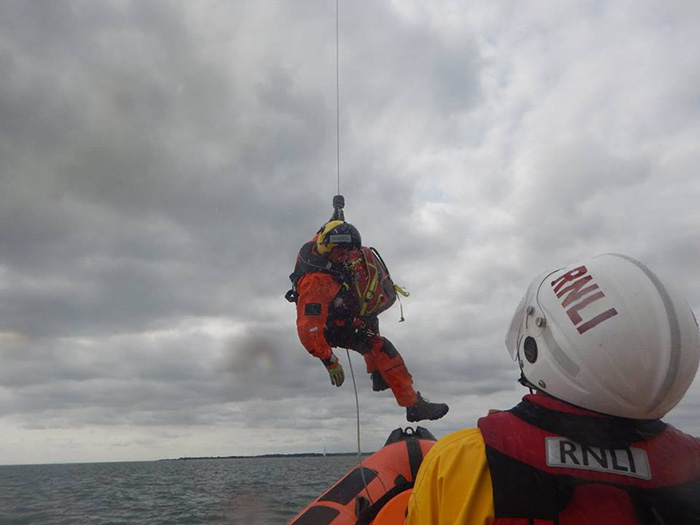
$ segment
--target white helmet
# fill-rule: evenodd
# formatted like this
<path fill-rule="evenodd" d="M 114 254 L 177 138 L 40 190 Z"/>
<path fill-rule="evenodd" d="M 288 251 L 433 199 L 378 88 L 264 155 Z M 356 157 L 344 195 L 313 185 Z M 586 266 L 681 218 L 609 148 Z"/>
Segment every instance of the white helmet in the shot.
<path fill-rule="evenodd" d="M 566 268 L 541 274 L 531 284 L 516 311 L 506 337 L 506 345 L 512 357 L 518 359 L 524 380 L 535 388 L 574 405 L 605 414 L 634 419 L 657 419 L 669 412 L 683 397 L 695 376 L 700 358 L 700 340 L 697 322 L 690 307 L 678 293 L 666 285 L 645 265 L 629 257 L 615 254 L 604 254 Z"/>

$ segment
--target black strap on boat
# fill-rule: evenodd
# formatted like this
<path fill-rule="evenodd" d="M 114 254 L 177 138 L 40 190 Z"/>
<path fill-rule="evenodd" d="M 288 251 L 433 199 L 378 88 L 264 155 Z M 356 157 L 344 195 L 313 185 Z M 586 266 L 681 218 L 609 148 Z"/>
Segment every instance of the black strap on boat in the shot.
<path fill-rule="evenodd" d="M 406 480 L 404 476 L 400 475 L 395 479 L 393 487 L 377 500 L 370 507 L 363 510 L 358 517 L 355 525 L 369 525 L 376 517 L 379 512 L 388 502 L 399 494 L 409 489 L 413 488 L 418 471 L 423 459 L 423 453 L 419 438 L 413 435 L 409 435 L 409 437 L 404 437 L 408 456 L 411 475 L 411 481 Z"/>
<path fill-rule="evenodd" d="M 331 524 L 340 513 L 337 509 L 321 505 L 317 505 L 310 508 L 302 515 L 297 519 L 288 525 L 324 525 Z"/>
<path fill-rule="evenodd" d="M 360 494 L 366 487 L 378 474 L 376 470 L 366 467 L 358 467 L 345 476 L 342 480 L 330 489 L 317 500 L 320 502 L 328 501 L 337 503 L 342 505 L 346 505 Z"/>
<path fill-rule="evenodd" d="M 403 476 L 399 476 L 397 479 L 397 483 L 393 488 L 388 491 L 371 506 L 363 511 L 354 525 L 370 525 L 379 512 L 388 502 L 399 494 L 414 487 L 414 482 L 407 482 Z"/>
<path fill-rule="evenodd" d="M 415 437 L 411 437 L 405 441 L 408 455 L 412 481 L 415 481 L 416 476 L 423 459 L 423 454 L 419 440 Z"/>

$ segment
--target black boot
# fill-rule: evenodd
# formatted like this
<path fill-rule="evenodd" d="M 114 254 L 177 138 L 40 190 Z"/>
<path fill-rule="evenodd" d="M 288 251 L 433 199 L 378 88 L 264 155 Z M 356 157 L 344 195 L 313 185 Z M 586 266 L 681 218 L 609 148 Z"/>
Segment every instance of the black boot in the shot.
<path fill-rule="evenodd" d="M 378 371 L 374 371 L 371 373 L 372 383 L 372 387 L 373 391 L 378 392 L 383 391 L 389 388 L 387 384 L 384 379 Z"/>
<path fill-rule="evenodd" d="M 423 420 L 436 420 L 441 418 L 448 412 L 449 408 L 447 404 L 441 403 L 431 403 L 420 395 L 418 391 L 418 401 L 413 405 L 406 408 L 406 417 L 409 422 L 417 422 Z"/>

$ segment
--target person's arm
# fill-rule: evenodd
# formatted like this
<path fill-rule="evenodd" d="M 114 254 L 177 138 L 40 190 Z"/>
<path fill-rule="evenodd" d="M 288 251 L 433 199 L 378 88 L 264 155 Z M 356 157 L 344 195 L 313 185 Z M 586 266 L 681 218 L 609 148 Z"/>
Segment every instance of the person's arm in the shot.
<path fill-rule="evenodd" d="M 492 522 L 494 515 L 492 484 L 485 453 L 485 446 L 480 431 L 475 428 L 462 430 L 444 437 L 429 451 L 420 467 L 408 507 L 407 525 L 454 525 L 465 524 L 484 525 Z"/>
<path fill-rule="evenodd" d="M 299 338 L 302 344 L 310 354 L 322 360 L 326 366 L 330 364 L 329 360 L 333 354 L 331 347 L 325 339 L 324 331 L 329 313 L 329 307 L 341 286 L 329 274 L 318 272 L 305 274 L 300 280 L 297 285 L 298 296 L 297 301 L 297 329 Z"/>

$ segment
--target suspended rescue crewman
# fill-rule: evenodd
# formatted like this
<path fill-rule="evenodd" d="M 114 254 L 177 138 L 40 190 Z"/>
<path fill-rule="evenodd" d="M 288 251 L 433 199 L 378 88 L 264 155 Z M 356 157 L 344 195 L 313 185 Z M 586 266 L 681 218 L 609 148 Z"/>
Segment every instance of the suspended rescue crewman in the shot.
<path fill-rule="evenodd" d="M 408 524 L 585 524 L 608 525 L 645 524 L 700 524 L 700 440 L 683 433 L 660 420 L 683 398 L 695 376 L 700 356 L 698 324 L 688 304 L 643 264 L 626 256 L 607 254 L 552 272 L 545 272 L 533 281 L 513 317 L 505 343 L 512 358 L 520 363 L 521 383 L 532 390 L 520 403 L 509 411 L 494 411 L 478 421 L 478 428 L 461 430 L 439 440 L 422 463 L 409 504 Z"/>
<path fill-rule="evenodd" d="M 412 377 L 398 351 L 390 341 L 380 335 L 377 315 L 392 305 L 396 299 L 396 288 L 387 269 L 376 250 L 362 246 L 360 233 L 354 226 L 338 218 L 325 224 L 310 241 L 303 245 L 298 255 L 294 272 L 290 277 L 294 286 L 286 296 L 297 304 L 297 327 L 300 340 L 308 352 L 322 361 L 328 371 L 332 385 L 339 387 L 344 383 L 344 370 L 331 348 L 349 348 L 363 355 L 375 391 L 391 389 L 399 405 L 405 408 L 408 421 L 432 420 L 442 418 L 449 411 L 446 404 L 429 402 L 413 389 Z"/>

